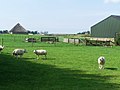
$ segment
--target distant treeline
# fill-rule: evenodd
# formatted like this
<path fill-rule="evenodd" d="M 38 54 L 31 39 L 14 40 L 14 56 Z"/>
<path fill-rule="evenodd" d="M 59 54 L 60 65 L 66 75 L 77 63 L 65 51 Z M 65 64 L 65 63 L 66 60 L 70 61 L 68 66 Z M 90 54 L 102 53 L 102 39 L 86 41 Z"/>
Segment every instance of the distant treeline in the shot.
<path fill-rule="evenodd" d="M 10 32 L 7 30 L 0 30 L 0 34 L 8 34 Z M 39 32 L 37 31 L 28 31 L 28 33 L 35 34 L 39 34 Z"/>
<path fill-rule="evenodd" d="M 90 34 L 90 31 L 85 31 L 77 33 L 78 34 Z"/>
<path fill-rule="evenodd" d="M 0 34 L 8 34 L 10 32 L 7 30 L 0 30 Z"/>
<path fill-rule="evenodd" d="M 37 31 L 28 31 L 28 33 L 35 34 L 39 34 L 39 32 Z"/>

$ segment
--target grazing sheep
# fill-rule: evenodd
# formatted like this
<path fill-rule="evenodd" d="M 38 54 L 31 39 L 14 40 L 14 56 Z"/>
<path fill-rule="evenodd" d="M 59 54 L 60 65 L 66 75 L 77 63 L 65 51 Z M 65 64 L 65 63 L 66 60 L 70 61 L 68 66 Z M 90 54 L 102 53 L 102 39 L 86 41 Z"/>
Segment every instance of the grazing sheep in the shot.
<path fill-rule="evenodd" d="M 101 56 L 98 58 L 99 69 L 104 69 L 105 59 L 105 57 Z"/>
<path fill-rule="evenodd" d="M 47 55 L 47 51 L 45 50 L 34 50 L 33 52 L 38 56 L 37 59 L 39 59 L 39 55 L 43 55 L 46 57 L 44 58 L 48 58 L 46 56 Z"/>
<path fill-rule="evenodd" d="M 0 53 L 4 48 L 4 46 L 0 45 Z"/>
<path fill-rule="evenodd" d="M 26 38 L 25 41 L 28 42 L 35 42 L 38 41 L 34 38 Z"/>
<path fill-rule="evenodd" d="M 26 49 L 15 49 L 12 53 L 14 57 L 15 55 L 18 59 L 18 56 L 22 57 L 24 53 L 27 53 Z"/>

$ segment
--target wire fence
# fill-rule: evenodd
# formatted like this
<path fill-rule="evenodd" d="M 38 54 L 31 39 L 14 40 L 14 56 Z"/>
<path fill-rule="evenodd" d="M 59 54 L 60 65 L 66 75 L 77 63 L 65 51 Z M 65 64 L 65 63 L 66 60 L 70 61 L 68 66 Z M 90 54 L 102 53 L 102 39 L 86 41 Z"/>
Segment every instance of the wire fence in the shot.
<path fill-rule="evenodd" d="M 21 35 L 0 35 L 1 44 L 0 42 L 0 44 L 4 46 L 11 47 L 20 47 L 25 46 L 23 47 L 31 46 L 35 46 L 33 45 L 38 46 L 39 46 L 41 42 L 40 41 L 40 36 L 35 36 Z M 32 42 L 26 42 L 26 38 L 30 38 L 30 37 L 38 39 L 37 40 L 37 42 L 36 43 Z"/>
<path fill-rule="evenodd" d="M 37 35 L 31 35 L 33 36 L 25 35 L 16 35 L 12 34 L 4 35 L 6 34 L 1 34 L 0 37 L 0 45 L 2 45 L 6 47 L 15 47 L 19 48 L 24 47 L 53 47 L 57 46 L 55 47 L 60 46 L 58 47 L 64 46 L 68 46 L 70 44 L 65 44 L 63 45 L 63 42 L 60 41 L 60 42 L 51 43 L 47 42 L 41 42 L 41 37 L 43 36 Z M 26 38 L 35 38 L 36 40 L 36 42 L 26 42 Z"/>

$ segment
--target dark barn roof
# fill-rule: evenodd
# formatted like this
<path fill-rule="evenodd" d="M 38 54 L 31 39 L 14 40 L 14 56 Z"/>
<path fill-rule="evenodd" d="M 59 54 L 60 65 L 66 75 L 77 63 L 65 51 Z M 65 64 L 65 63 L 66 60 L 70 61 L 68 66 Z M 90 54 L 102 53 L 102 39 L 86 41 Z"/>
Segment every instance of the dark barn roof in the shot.
<path fill-rule="evenodd" d="M 15 25 L 10 31 L 11 32 L 14 34 L 27 34 L 27 30 L 24 28 L 19 24 L 19 23 Z"/>

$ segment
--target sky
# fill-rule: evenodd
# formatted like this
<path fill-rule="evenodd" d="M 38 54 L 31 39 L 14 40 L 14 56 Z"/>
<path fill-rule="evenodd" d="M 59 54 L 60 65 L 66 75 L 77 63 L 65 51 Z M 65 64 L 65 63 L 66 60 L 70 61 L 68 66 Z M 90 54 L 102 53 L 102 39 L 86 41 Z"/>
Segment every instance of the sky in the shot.
<path fill-rule="evenodd" d="M 13 28 L 17 23 L 20 23 L 26 30 L 42 32 L 40 31 L 48 31 L 49 34 L 54 34 L 52 33 L 61 34 L 75 34 L 79 32 L 88 31 L 90 31 L 90 27 L 94 25 L 104 19 L 110 16 L 111 15 L 120 15 L 120 0 L 0 0 L 0 30 L 9 30 Z"/>

